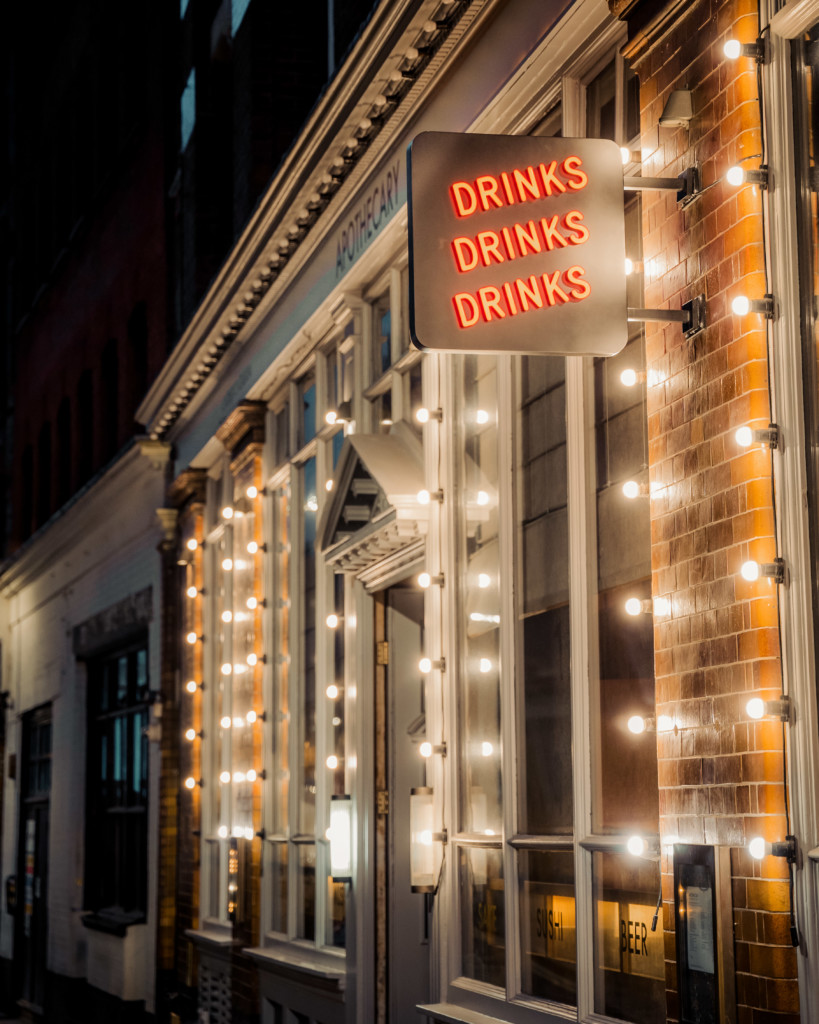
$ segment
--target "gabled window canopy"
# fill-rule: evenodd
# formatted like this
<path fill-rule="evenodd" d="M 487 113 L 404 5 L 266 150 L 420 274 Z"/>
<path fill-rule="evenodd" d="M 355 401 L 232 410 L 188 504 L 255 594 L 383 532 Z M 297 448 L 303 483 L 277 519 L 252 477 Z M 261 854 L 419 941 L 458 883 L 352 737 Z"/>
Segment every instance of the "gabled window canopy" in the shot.
<path fill-rule="evenodd" d="M 320 548 L 328 562 L 341 572 L 361 573 L 372 566 L 403 551 L 412 562 L 419 556 L 427 529 L 428 507 L 418 503 L 417 495 L 425 486 L 422 445 L 405 423 L 393 425 L 389 434 L 347 436 L 341 451 L 333 481 L 332 498 L 326 506 L 318 527 Z"/>

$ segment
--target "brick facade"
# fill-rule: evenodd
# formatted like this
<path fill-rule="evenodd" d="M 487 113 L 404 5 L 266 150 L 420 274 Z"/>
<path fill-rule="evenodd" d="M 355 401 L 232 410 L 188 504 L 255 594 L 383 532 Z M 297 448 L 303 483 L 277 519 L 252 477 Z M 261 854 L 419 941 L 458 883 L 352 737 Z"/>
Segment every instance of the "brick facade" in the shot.
<path fill-rule="evenodd" d="M 647 306 L 674 309 L 698 294 L 706 295 L 708 327 L 689 340 L 675 323 L 646 325 L 653 594 L 670 601 L 671 613 L 655 621 L 656 713 L 674 718 L 676 729 L 658 736 L 661 839 L 733 847 L 731 863 L 735 938 L 737 1019 L 742 1024 L 798 1020 L 796 949 L 791 946 L 787 863 L 781 858 L 752 859 L 744 847 L 757 834 L 774 841 L 786 835 L 782 724 L 749 720 L 744 707 L 749 697 L 777 698 L 782 686 L 776 585 L 769 578 L 747 583 L 739 573 L 744 560 L 773 561 L 776 550 L 771 454 L 760 446 L 742 450 L 733 436 L 739 426 L 762 427 L 775 418 L 770 406 L 766 321 L 760 313 L 737 318 L 730 303 L 738 293 L 760 298 L 765 292 L 762 192 L 757 186 L 732 187 L 720 180 L 729 166 L 746 160 L 756 168 L 763 154 L 755 61 L 726 61 L 721 48 L 728 37 L 753 42 L 759 32 L 754 0 L 699 2 L 681 8 L 670 30 L 660 31 L 658 19 L 633 35 L 625 51 L 640 79 L 643 176 L 677 176 L 688 166 L 699 165 L 703 186 L 718 183 L 683 209 L 672 192 L 644 192 L 643 221 Z M 678 1020 L 673 871 L 670 860 L 663 860 L 669 1020 Z M 692 90 L 694 116 L 689 129 L 657 127 L 672 89 Z"/>

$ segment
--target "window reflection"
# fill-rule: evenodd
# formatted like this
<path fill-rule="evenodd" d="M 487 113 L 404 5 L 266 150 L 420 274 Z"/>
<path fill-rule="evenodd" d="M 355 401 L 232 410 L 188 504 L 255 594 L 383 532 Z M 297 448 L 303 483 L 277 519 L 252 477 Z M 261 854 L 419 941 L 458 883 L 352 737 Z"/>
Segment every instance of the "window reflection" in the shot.
<path fill-rule="evenodd" d="M 465 977 L 499 986 L 505 985 L 505 903 L 502 850 L 494 849 L 461 848 L 459 869 L 462 916 L 462 970 Z"/>

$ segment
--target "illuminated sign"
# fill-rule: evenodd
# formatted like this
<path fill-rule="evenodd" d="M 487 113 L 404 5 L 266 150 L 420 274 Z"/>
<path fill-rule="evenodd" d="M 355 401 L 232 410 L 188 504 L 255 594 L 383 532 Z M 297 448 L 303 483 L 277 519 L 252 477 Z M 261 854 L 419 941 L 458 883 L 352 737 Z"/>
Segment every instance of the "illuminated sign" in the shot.
<path fill-rule="evenodd" d="M 627 323 L 622 163 L 619 148 L 609 140 L 503 136 L 426 132 L 415 137 L 409 150 L 410 332 L 416 346 L 435 350 L 608 355 L 620 352 L 627 340 Z"/>

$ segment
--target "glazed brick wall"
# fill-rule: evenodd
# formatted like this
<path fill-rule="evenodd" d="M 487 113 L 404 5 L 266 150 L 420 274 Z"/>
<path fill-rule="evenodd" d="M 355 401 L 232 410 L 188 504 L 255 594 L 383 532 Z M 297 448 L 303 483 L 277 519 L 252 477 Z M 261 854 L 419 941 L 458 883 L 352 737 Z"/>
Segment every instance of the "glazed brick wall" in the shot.
<path fill-rule="evenodd" d="M 765 292 L 762 197 L 756 185 L 736 189 L 719 182 L 684 209 L 670 192 L 643 192 L 645 306 L 676 308 L 699 293 L 706 296 L 708 327 L 688 341 L 677 324 L 647 324 L 646 335 L 653 595 L 670 601 L 670 614 L 655 617 L 656 712 L 675 719 L 675 731 L 657 735 L 661 831 L 664 845 L 673 841 L 731 846 L 738 1024 L 798 1021 L 796 954 L 790 943 L 786 864 L 779 858 L 752 861 L 744 846 L 755 834 L 781 840 L 786 832 L 781 723 L 749 722 L 744 708 L 749 696 L 777 697 L 781 684 L 776 592 L 772 581 L 745 582 L 738 573 L 744 560 L 771 561 L 776 554 L 770 456 L 763 448 L 739 449 L 733 435 L 740 425 L 765 426 L 769 419 L 766 325 L 762 316 L 734 317 L 729 303 L 737 293 L 759 298 Z M 751 60 L 727 61 L 721 50 L 726 38 L 754 41 L 758 32 L 755 0 L 703 0 L 685 6 L 669 33 L 635 54 L 632 65 L 640 78 L 643 175 L 674 176 L 696 163 L 707 187 L 739 160 L 758 167 L 762 150 L 755 63 Z M 663 859 L 669 1021 L 678 1019 L 672 863 Z M 695 115 L 689 130 L 658 128 L 659 117 L 672 89 L 691 88 Z"/>

